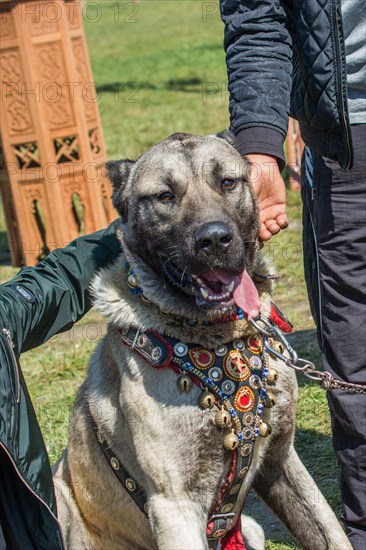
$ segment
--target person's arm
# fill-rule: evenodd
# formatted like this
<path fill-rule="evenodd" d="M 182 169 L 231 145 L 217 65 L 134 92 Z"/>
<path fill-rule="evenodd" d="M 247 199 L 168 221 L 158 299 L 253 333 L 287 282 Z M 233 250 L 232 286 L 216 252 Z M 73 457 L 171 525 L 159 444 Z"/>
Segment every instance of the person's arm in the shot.
<path fill-rule="evenodd" d="M 90 282 L 96 271 L 114 261 L 122 249 L 115 235 L 120 220 L 116 220 L 107 229 L 76 239 L 64 248 L 53 251 L 47 258 L 34 267 L 23 268 L 15 277 L 0 287 L 0 311 L 1 329 L 9 329 L 18 355 L 43 343 L 55 334 L 67 330 L 91 308 L 91 302 L 88 290 Z"/>
<path fill-rule="evenodd" d="M 258 197 L 262 224 L 260 236 L 265 241 L 282 228 L 287 226 L 285 186 L 280 173 L 285 163 L 283 145 L 287 131 L 291 84 L 292 62 L 292 42 L 289 27 L 289 20 L 285 2 L 278 0 L 221 0 L 221 15 L 225 25 L 225 45 L 230 97 L 230 107 L 231 129 L 235 136 L 238 150 L 249 159 L 253 166 L 252 172 L 254 187 Z"/>

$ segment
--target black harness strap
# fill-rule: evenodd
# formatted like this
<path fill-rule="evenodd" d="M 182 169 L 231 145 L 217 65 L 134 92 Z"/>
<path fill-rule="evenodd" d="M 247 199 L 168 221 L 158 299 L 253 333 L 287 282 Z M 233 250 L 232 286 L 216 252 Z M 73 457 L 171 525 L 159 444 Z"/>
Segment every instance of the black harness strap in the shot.
<path fill-rule="evenodd" d="M 139 487 L 137 483 L 129 473 L 115 454 L 109 445 L 102 432 L 98 427 L 94 418 L 90 410 L 89 409 L 88 415 L 95 434 L 103 453 L 113 472 L 121 484 L 126 490 L 143 513 L 147 516 L 147 498 L 145 492 Z"/>

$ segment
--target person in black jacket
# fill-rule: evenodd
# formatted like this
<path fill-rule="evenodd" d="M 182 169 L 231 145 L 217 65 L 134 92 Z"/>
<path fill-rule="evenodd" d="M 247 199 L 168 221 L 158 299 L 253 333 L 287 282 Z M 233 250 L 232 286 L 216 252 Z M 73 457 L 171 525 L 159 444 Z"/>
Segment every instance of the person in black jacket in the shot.
<path fill-rule="evenodd" d="M 19 355 L 23 352 L 32 349 L 45 342 L 54 335 L 67 330 L 91 308 L 89 284 L 96 271 L 114 261 L 121 251 L 116 235 L 118 220 L 104 230 L 78 238 L 63 249 L 55 250 L 35 267 L 23 268 L 15 278 L 0 286 L 0 549 L 23 550 L 62 550 L 64 546 L 56 515 L 56 502 L 49 460 L 35 414 L 19 364 Z"/>
<path fill-rule="evenodd" d="M 265 241 L 287 226 L 285 186 L 280 173 L 285 163 L 283 145 L 287 129 L 289 113 L 299 121 L 302 136 L 306 145 L 302 166 L 303 224 L 305 274 L 311 308 L 317 327 L 324 369 L 339 379 L 364 384 L 366 380 L 366 132 L 366 12 L 363 0 L 221 0 L 221 13 L 225 26 L 225 42 L 230 98 L 231 129 L 235 135 L 240 152 L 256 165 L 254 185 L 258 196 L 262 223 L 260 237 Z M 340 468 L 340 483 L 346 531 L 355 550 L 366 550 L 366 400 L 364 395 L 337 390 L 328 393 L 332 422 L 333 442 Z"/>

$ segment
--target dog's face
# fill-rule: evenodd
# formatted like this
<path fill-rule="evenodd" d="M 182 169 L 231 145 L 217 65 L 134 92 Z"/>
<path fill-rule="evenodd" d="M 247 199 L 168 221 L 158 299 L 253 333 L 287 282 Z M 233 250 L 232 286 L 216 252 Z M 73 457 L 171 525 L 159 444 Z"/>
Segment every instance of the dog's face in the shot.
<path fill-rule="evenodd" d="M 200 309 L 213 309 L 226 310 L 234 306 L 254 307 L 253 303 L 245 305 L 245 300 L 251 300 L 249 294 L 255 291 L 248 274 L 252 271 L 256 250 L 259 227 L 257 203 L 249 179 L 249 167 L 234 147 L 230 134 L 225 133 L 217 136 L 202 137 L 185 134 L 174 134 L 151 149 L 134 162 L 126 160 L 107 163 L 107 171 L 114 187 L 113 202 L 122 219 L 123 243 L 130 253 L 144 262 L 160 279 L 164 279 L 167 286 L 174 286 L 176 292 L 180 292 Z M 244 290 L 247 296 L 239 299 Z"/>

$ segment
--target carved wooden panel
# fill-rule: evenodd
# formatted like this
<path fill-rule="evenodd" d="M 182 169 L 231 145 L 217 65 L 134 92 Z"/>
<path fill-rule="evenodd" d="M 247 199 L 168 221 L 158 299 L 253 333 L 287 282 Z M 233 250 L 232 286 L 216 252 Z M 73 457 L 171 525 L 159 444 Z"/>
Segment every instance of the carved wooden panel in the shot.
<path fill-rule="evenodd" d="M 96 120 L 96 108 L 97 96 L 94 83 L 90 78 L 90 75 L 86 61 L 86 57 L 84 48 L 84 44 L 81 38 L 79 37 L 72 40 L 73 51 L 78 79 L 81 85 L 82 95 L 84 103 L 87 122 L 89 123 Z"/>
<path fill-rule="evenodd" d="M 288 176 L 290 189 L 297 191 L 301 190 L 301 161 L 304 148 L 304 143 L 301 137 L 301 135 L 298 122 L 291 118 L 289 120 L 288 131 L 286 139 L 287 159 L 286 171 Z"/>
<path fill-rule="evenodd" d="M 24 73 L 22 65 L 20 53 L 17 48 L 12 50 L 6 50 L 0 54 L 0 74 L 2 93 L 2 104 L 5 114 L 9 135 L 14 136 L 33 132 L 34 128 L 29 108 L 29 104 L 26 92 L 26 87 Z"/>
<path fill-rule="evenodd" d="M 80 0 L 19 0 L 12 2 L 0 0 L 1 37 L 0 56 L 2 99 L 0 103 L 1 127 L 1 140 L 3 144 L 3 162 L 0 168 L 0 181 L 8 231 L 12 241 L 12 255 L 14 263 L 32 265 L 56 246 L 62 246 L 77 236 L 106 226 L 115 216 L 110 200 L 111 192 L 109 181 L 102 176 L 99 167 L 105 160 L 105 149 L 97 101 L 82 25 Z"/>
<path fill-rule="evenodd" d="M 46 108 L 48 121 L 50 129 L 54 130 L 62 127 L 74 125 L 75 121 L 73 109 L 73 102 L 69 82 L 65 68 L 65 64 L 61 44 L 60 42 L 53 42 L 35 46 L 36 55 L 39 63 L 39 70 L 40 84 L 43 102 Z"/>
<path fill-rule="evenodd" d="M 55 159 L 58 164 L 76 161 L 81 159 L 80 158 L 78 143 L 78 139 L 76 135 L 71 135 L 58 138 L 53 140 L 55 151 Z"/>
<path fill-rule="evenodd" d="M 62 7 L 55 1 L 48 2 L 44 0 L 41 3 L 39 0 L 36 2 L 28 2 L 27 7 L 24 6 L 24 16 L 28 16 L 30 20 L 30 31 L 32 36 L 36 36 L 55 33 L 59 30 L 59 21 L 62 17 Z"/>
<path fill-rule="evenodd" d="M 48 244 L 47 220 L 49 217 L 47 210 L 45 194 L 42 184 L 23 186 L 22 191 L 23 201 L 27 217 L 28 232 L 27 240 L 22 243 L 26 260 L 31 259 L 37 262 L 44 258 L 50 251 Z"/>
<path fill-rule="evenodd" d="M 103 176 L 100 183 L 103 210 L 107 219 L 113 219 L 116 217 L 113 208 L 111 200 L 111 189 L 109 181 L 107 177 Z"/>
<path fill-rule="evenodd" d="M 17 223 L 17 219 L 14 201 L 12 195 L 8 172 L 7 173 L 3 147 L 0 139 L 0 187 L 4 212 L 7 224 L 7 240 L 10 248 L 12 261 L 14 265 L 20 265 L 22 258 L 22 254 L 21 241 Z M 8 255 L 8 247 L 6 246 L 4 250 L 1 250 L 1 260 L 5 260 Z"/>
<path fill-rule="evenodd" d="M 61 183 L 63 188 L 63 199 L 67 205 L 67 222 L 77 236 L 82 235 L 90 231 L 90 227 L 92 226 L 92 204 L 88 197 L 88 193 L 85 187 L 85 183 L 82 174 L 78 173 L 72 179 L 64 178 Z"/>
<path fill-rule="evenodd" d="M 89 141 L 90 147 L 92 152 L 96 157 L 101 151 L 100 136 L 99 129 L 97 128 L 93 128 L 88 131 Z"/>
<path fill-rule="evenodd" d="M 5 162 L 5 158 L 3 149 L 1 141 L 0 142 L 0 172 L 1 180 L 4 175 L 5 167 L 6 169 Z"/>
<path fill-rule="evenodd" d="M 32 168 L 36 168 L 41 166 L 40 154 L 37 142 L 30 142 L 26 143 L 17 144 L 13 145 L 13 150 L 17 164 L 20 170 L 24 170 Z"/>
<path fill-rule="evenodd" d="M 17 38 L 16 30 L 12 13 L 10 11 L 11 7 L 10 3 L 6 4 L 0 5 L 0 41 L 7 41 L 15 39 Z"/>
<path fill-rule="evenodd" d="M 81 15 L 79 7 L 77 3 L 76 3 L 72 0 L 64 0 L 65 9 L 66 13 L 66 17 L 68 22 L 69 28 L 72 30 L 79 29 L 81 26 Z"/>

